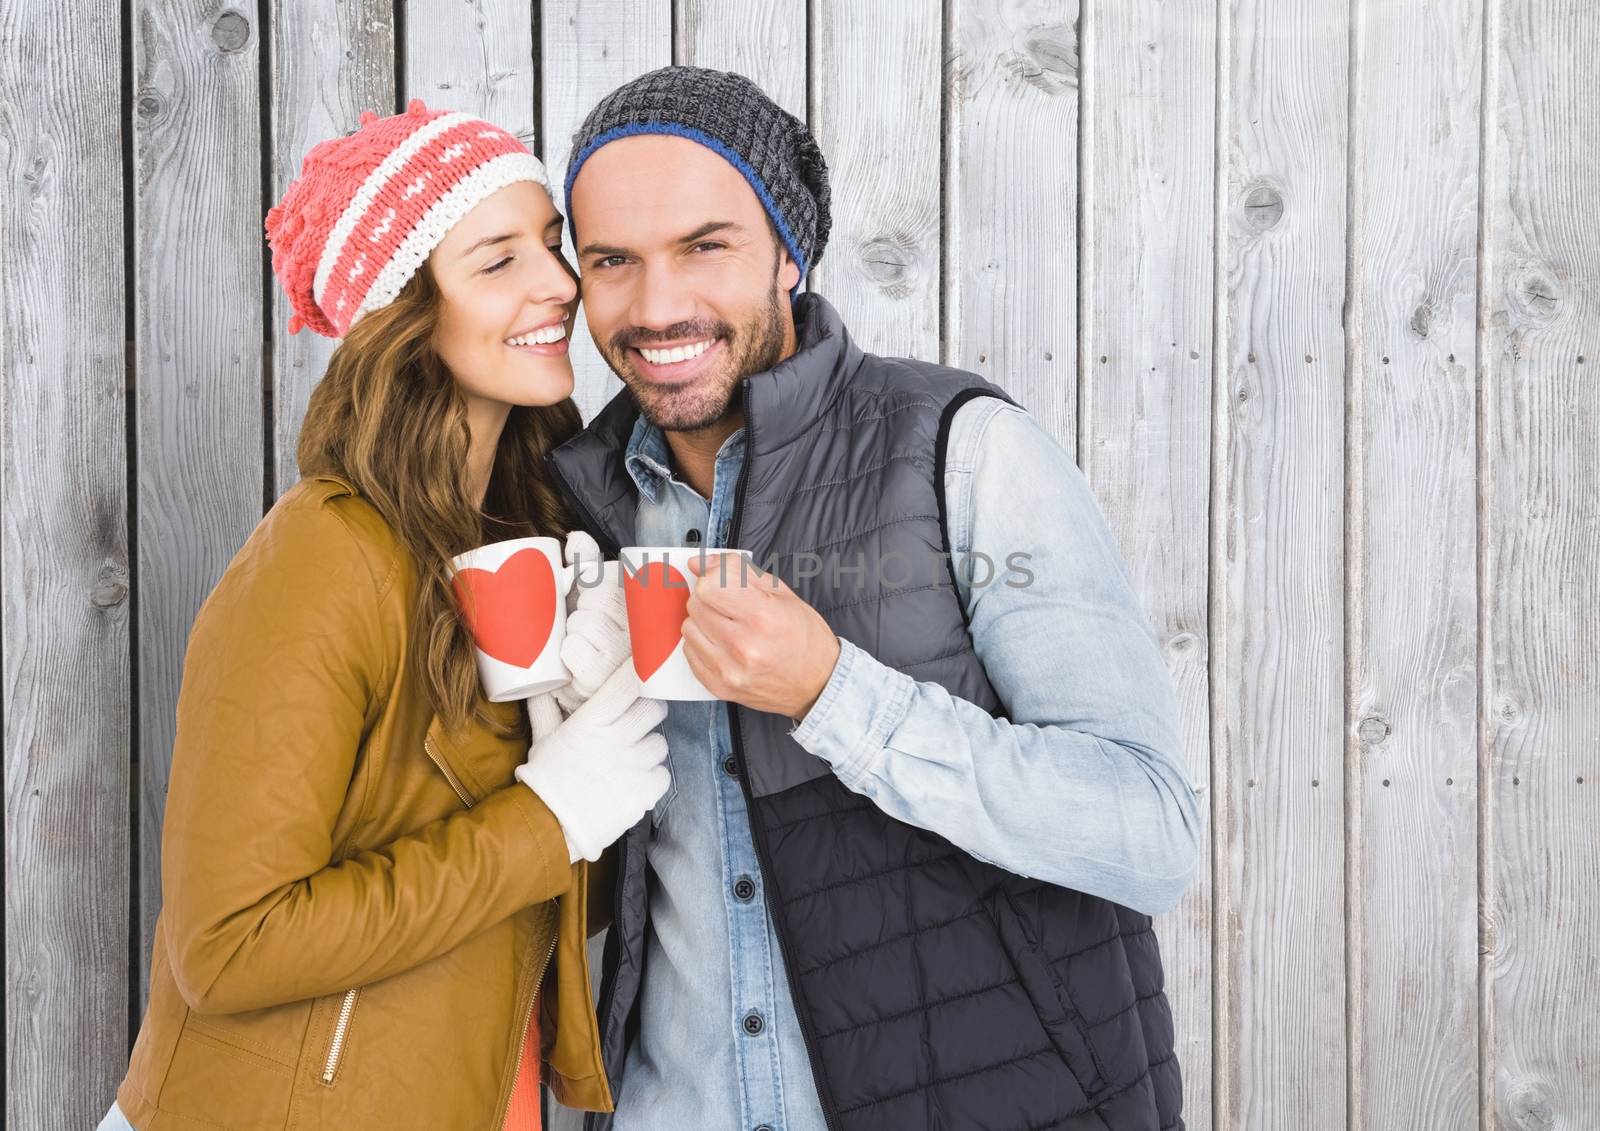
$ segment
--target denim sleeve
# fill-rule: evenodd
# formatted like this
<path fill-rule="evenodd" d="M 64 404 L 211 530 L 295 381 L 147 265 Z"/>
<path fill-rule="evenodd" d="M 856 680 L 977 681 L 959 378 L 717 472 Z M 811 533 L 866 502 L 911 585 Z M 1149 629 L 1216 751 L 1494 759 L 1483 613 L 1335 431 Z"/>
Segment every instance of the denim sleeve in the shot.
<path fill-rule="evenodd" d="M 811 710 L 790 733 L 805 749 L 827 761 L 842 782 L 896 818 L 938 833 L 973 856 L 1020 874 L 1096 895 L 1151 915 L 1172 907 L 1196 871 L 1202 837 L 1201 807 L 1185 772 L 1172 683 L 1112 535 L 1083 474 L 1065 450 L 1023 410 L 992 398 L 977 398 L 959 408 L 951 428 L 944 485 L 958 592 L 968 610 L 974 647 L 1007 715 L 1002 719 L 932 683 L 915 681 L 843 639 L 836 667 Z"/>

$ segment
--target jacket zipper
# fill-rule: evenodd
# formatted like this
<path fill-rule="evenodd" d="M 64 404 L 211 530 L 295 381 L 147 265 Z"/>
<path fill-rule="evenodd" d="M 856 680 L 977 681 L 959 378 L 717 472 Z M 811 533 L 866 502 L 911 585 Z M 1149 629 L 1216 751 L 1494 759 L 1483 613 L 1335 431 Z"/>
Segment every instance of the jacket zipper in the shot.
<path fill-rule="evenodd" d="M 344 994 L 335 1028 L 330 1043 L 322 1078 L 324 1084 L 332 1084 L 341 1058 L 344 1044 L 359 989 L 353 987 Z"/>
<path fill-rule="evenodd" d="M 321 1079 L 324 1084 L 332 1085 L 338 1068 L 359 988 L 352 988 L 344 994 Z M 431 738 L 425 736 L 424 745 L 426 754 L 439 768 L 467 807 L 471 808 L 474 802 L 457 778 L 434 748 Z"/>
<path fill-rule="evenodd" d="M 515 1087 L 516 1077 L 520 1072 L 523 1057 L 526 1053 L 529 1023 L 542 986 L 542 982 L 557 945 L 559 925 L 559 913 L 552 920 L 550 944 L 535 980 L 532 993 L 523 1012 L 517 1057 L 513 1060 L 512 1075 L 497 1118 L 493 1124 L 494 1131 L 499 1131 L 503 1127 Z"/>
<path fill-rule="evenodd" d="M 427 755 L 442 772 L 467 808 L 472 808 L 475 802 L 471 796 L 436 749 L 431 736 L 426 736 L 424 740 L 424 748 Z"/>
<path fill-rule="evenodd" d="M 820 1069 L 817 1041 L 810 1013 L 804 1006 L 792 951 L 780 915 L 772 915 L 772 919 L 808 1057 L 825 1124 L 829 1131 L 837 1131 L 839 1124 L 831 1092 Z M 736 711 L 736 704 L 728 702 L 726 706 L 731 737 L 755 847 L 766 890 L 772 890 L 771 879 L 773 872 L 765 836 L 751 809 L 752 796 L 748 768 Z M 743 402 L 746 436 L 746 454 L 735 489 L 734 509 L 730 519 L 728 545 L 737 546 L 753 445 L 753 422 L 751 418 L 747 382 L 739 385 Z"/>
<path fill-rule="evenodd" d="M 321 1079 L 324 1084 L 331 1085 L 334 1080 L 341 1058 L 351 1018 L 359 991 L 358 987 L 347 990 L 343 997 Z M 457 778 L 434 748 L 431 737 L 424 737 L 424 747 L 428 757 L 437 765 L 467 807 L 471 808 L 474 802 Z"/>
<path fill-rule="evenodd" d="M 521 1020 L 521 1034 L 516 1058 L 513 1064 L 513 1075 L 520 1070 L 522 1058 L 526 1051 L 528 1026 L 544 976 L 555 951 L 558 939 L 559 915 L 552 920 L 550 943 L 540 967 Z M 475 802 L 438 752 L 431 737 L 425 737 L 424 747 L 427 754 L 443 773 L 467 808 L 472 808 Z M 499 1117 L 493 1125 L 496 1131 L 503 1126 L 515 1081 L 513 1076 L 500 1109 Z M 324 1075 L 325 1082 L 331 1080 L 331 1067 L 329 1073 Z M 352 1007 L 354 990 L 347 997 Z M 343 1035 L 336 1033 L 336 1041 Z"/>

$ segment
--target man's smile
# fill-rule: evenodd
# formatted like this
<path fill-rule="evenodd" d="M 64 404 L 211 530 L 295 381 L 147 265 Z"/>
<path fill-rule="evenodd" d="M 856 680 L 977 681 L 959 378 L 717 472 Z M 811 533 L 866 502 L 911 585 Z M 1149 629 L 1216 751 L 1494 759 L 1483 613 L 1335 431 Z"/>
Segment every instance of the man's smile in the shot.
<path fill-rule="evenodd" d="M 722 338 L 708 338 L 669 347 L 630 347 L 627 351 L 636 371 L 649 382 L 660 384 L 677 384 L 685 382 L 710 368 L 725 354 L 725 344 Z"/>

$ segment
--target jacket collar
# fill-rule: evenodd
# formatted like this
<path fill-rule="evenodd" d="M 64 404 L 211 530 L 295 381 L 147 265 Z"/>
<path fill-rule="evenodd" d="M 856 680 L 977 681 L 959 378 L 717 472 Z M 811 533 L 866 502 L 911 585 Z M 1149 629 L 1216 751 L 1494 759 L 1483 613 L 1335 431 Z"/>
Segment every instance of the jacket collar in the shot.
<path fill-rule="evenodd" d="M 770 454 L 808 433 L 861 365 L 862 353 L 850 339 L 836 310 L 819 294 L 807 292 L 794 301 L 797 339 L 797 352 L 769 370 L 751 375 L 743 381 L 748 457 Z"/>
<path fill-rule="evenodd" d="M 504 783 L 508 743 L 474 717 L 458 728 L 447 728 L 441 716 L 433 714 L 424 739 L 426 752 L 470 807 Z M 517 737 L 510 747 L 526 748 L 528 735 L 526 717 L 520 700 L 485 703 L 485 711 L 498 724 L 514 731 Z"/>

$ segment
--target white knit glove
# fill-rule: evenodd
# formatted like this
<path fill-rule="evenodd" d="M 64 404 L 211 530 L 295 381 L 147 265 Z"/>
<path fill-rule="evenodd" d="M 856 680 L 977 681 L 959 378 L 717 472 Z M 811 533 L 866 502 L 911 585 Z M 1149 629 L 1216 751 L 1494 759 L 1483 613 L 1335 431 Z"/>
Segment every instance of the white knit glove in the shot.
<path fill-rule="evenodd" d="M 553 691 L 546 691 L 524 700 L 525 709 L 530 721 L 531 737 L 531 744 L 554 732 L 565 720 L 565 713 L 558 704 Z"/>
<path fill-rule="evenodd" d="M 565 637 L 560 650 L 561 661 L 571 674 L 570 682 L 552 691 L 562 710 L 570 714 L 595 693 L 601 684 L 622 664 L 631 665 L 630 648 L 624 592 L 621 580 L 621 562 L 616 560 L 595 563 L 599 570 L 591 569 L 586 575 L 591 582 L 578 592 L 574 608 L 567 616 Z"/>
<path fill-rule="evenodd" d="M 640 683 L 630 663 L 620 664 L 596 691 L 563 722 L 531 744 L 527 760 L 514 771 L 516 778 L 534 790 L 557 817 L 569 846 L 569 861 L 599 859 L 604 849 L 647 814 L 670 786 L 665 737 L 652 730 L 666 718 L 665 702 L 640 695 Z M 536 735 L 542 722 L 547 723 L 551 705 L 538 695 L 527 702 Z"/>

